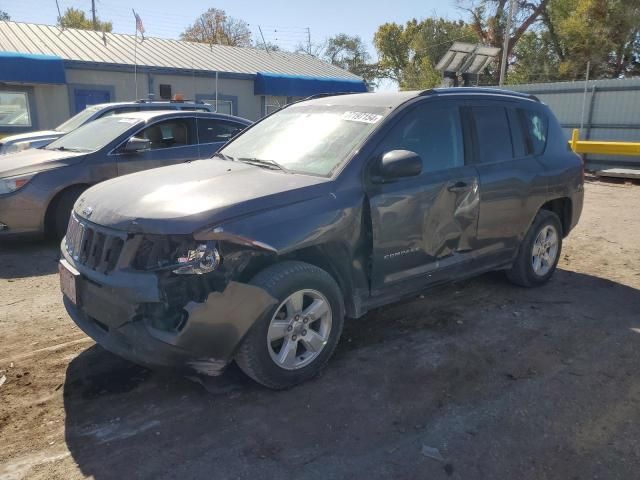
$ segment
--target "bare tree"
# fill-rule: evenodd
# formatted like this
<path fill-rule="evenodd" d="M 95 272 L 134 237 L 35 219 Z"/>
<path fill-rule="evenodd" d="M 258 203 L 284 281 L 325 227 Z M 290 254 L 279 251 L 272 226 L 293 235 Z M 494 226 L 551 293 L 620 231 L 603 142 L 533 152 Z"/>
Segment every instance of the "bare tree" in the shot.
<path fill-rule="evenodd" d="M 180 36 L 181 40 L 203 43 L 244 47 L 248 47 L 252 46 L 252 35 L 248 25 L 245 21 L 228 16 L 224 10 L 215 8 L 210 8 L 197 18 L 193 25 L 187 28 Z"/>

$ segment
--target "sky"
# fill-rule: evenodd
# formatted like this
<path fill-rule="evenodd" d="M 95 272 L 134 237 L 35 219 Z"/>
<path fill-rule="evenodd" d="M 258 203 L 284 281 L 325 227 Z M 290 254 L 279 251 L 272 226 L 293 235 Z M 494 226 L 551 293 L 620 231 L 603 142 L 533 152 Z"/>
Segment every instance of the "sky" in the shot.
<path fill-rule="evenodd" d="M 293 49 L 298 43 L 307 41 L 306 27 L 310 29 L 312 42 L 320 42 L 332 35 L 343 32 L 352 35 L 359 35 L 369 46 L 371 53 L 375 54 L 372 44 L 373 35 L 378 26 L 386 22 L 403 23 L 414 17 L 420 18 L 437 15 L 450 19 L 458 19 L 463 15 L 455 6 L 455 0 L 384 0 L 326 0 L 316 1 L 300 0 L 296 2 L 280 0 L 214 0 L 210 2 L 181 0 L 95 0 L 99 18 L 113 21 L 114 33 L 134 33 L 135 24 L 131 9 L 135 9 L 142 18 L 148 36 L 175 38 L 204 11 L 211 6 L 225 10 L 227 15 L 247 21 L 255 35 L 259 35 L 258 25 L 262 28 L 265 38 L 287 49 Z M 14 21 L 50 24 L 57 22 L 56 0 L 0 0 L 0 9 L 8 12 Z M 79 8 L 89 13 L 92 0 L 57 0 L 62 11 L 69 7 Z"/>
<path fill-rule="evenodd" d="M 267 42 L 272 42 L 287 50 L 293 50 L 298 44 L 307 42 L 307 27 L 310 31 L 312 43 L 320 43 L 339 32 L 360 36 L 368 46 L 373 59 L 377 57 L 372 42 L 373 36 L 379 25 L 389 22 L 404 23 L 412 18 L 421 18 L 429 16 L 441 16 L 451 20 L 460 18 L 464 15 L 455 5 L 455 0 L 324 0 L 318 1 L 300 0 L 296 2 L 280 0 L 215 0 L 210 2 L 183 0 L 95 0 L 98 18 L 113 21 L 113 32 L 134 34 L 135 24 L 132 9 L 133 7 L 143 20 L 147 36 L 166 38 L 178 38 L 181 32 L 209 7 L 224 9 L 228 15 L 246 21 L 257 38 L 260 27 Z M 0 0 L 0 10 L 6 11 L 14 21 L 46 24 L 55 24 L 57 17 L 56 0 Z M 89 14 L 92 0 L 57 0 L 62 13 L 68 7 L 80 8 Z"/>

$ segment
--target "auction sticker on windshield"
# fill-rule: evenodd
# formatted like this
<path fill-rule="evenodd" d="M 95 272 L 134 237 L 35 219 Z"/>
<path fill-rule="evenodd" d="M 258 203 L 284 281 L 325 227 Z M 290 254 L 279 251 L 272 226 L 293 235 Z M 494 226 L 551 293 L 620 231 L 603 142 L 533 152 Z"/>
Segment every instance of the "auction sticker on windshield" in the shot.
<path fill-rule="evenodd" d="M 347 111 L 343 113 L 342 118 L 343 120 L 359 122 L 373 124 L 377 123 L 382 117 L 382 115 L 372 113 L 364 112 Z"/>

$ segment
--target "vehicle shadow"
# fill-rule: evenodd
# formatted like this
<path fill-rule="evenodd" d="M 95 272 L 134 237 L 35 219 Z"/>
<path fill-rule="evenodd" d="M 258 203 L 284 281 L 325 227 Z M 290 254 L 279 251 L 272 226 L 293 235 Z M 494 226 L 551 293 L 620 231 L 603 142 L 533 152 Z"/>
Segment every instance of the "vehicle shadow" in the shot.
<path fill-rule="evenodd" d="M 5 279 L 13 279 L 37 276 L 48 275 L 57 272 L 58 268 L 57 264 L 60 257 L 60 246 L 58 241 L 41 239 L 39 240 L 4 240 L 0 241 L 0 278 Z"/>
<path fill-rule="evenodd" d="M 420 297 L 373 311 L 362 318 L 348 322 L 340 346 L 326 370 L 317 379 L 287 391 L 271 391 L 254 384 L 232 365 L 221 378 L 206 381 L 204 385 L 170 373 L 152 372 L 116 357 L 95 345 L 70 361 L 64 386 L 66 444 L 82 474 L 98 480 L 116 478 L 346 478 L 410 478 L 418 470 L 423 478 L 445 478 L 443 464 L 420 455 L 422 442 L 445 418 L 448 405 L 465 405 L 469 430 L 477 415 L 485 425 L 483 433 L 466 434 L 459 418 L 444 427 L 445 442 L 464 442 L 456 452 L 455 469 L 462 478 L 500 478 L 541 478 L 543 472 L 531 466 L 523 473 L 519 458 L 534 451 L 543 455 L 552 446 L 551 456 L 538 459 L 541 466 L 570 476 L 556 450 L 572 443 L 574 417 L 586 420 L 608 409 L 607 404 L 583 402 L 582 388 L 593 389 L 594 376 L 564 375 L 561 381 L 543 381 L 536 395 L 524 392 L 517 400 L 518 408 L 529 413 L 522 423 L 490 412 L 485 403 L 503 401 L 542 370 L 561 376 L 563 367 L 575 370 L 594 364 L 606 369 L 611 355 L 624 351 L 637 357 L 624 360 L 634 369 L 640 356 L 637 314 L 640 309 L 640 290 L 589 275 L 559 270 L 548 285 L 534 290 L 510 286 L 498 272 L 428 292 Z M 587 476 L 595 461 L 603 461 L 604 453 L 595 456 L 588 452 L 570 461 L 577 477 Z M 561 424 L 550 447 L 548 431 L 537 430 L 539 421 Z M 538 344 L 545 357 L 541 366 L 530 367 L 536 357 L 532 351 Z M 499 460 L 481 450 L 490 444 L 500 449 Z M 557 395 L 561 398 L 552 409 L 539 399 Z M 535 373 L 522 376 L 511 373 L 527 366 Z M 616 349 L 604 349 L 603 338 L 616 342 Z M 608 451 L 605 437 L 596 452 Z"/>

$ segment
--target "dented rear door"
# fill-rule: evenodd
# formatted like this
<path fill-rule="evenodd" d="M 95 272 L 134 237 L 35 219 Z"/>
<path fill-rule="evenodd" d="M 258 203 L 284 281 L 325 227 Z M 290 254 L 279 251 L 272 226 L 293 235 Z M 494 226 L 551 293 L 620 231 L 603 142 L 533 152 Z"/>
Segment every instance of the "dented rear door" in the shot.
<path fill-rule="evenodd" d="M 373 251 L 372 266 L 372 289 L 374 290 L 408 281 L 423 285 L 436 282 L 449 274 L 452 268 L 459 268 L 471 259 L 471 250 L 477 232 L 478 212 L 478 175 L 475 167 L 465 161 L 463 134 L 458 103 L 452 101 L 443 100 L 425 102 L 411 109 L 394 124 L 377 150 L 376 158 L 388 151 L 399 149 L 411 150 L 419 154 L 423 161 L 423 171 L 421 175 L 381 184 L 372 184 L 368 193 L 372 222 Z"/>

